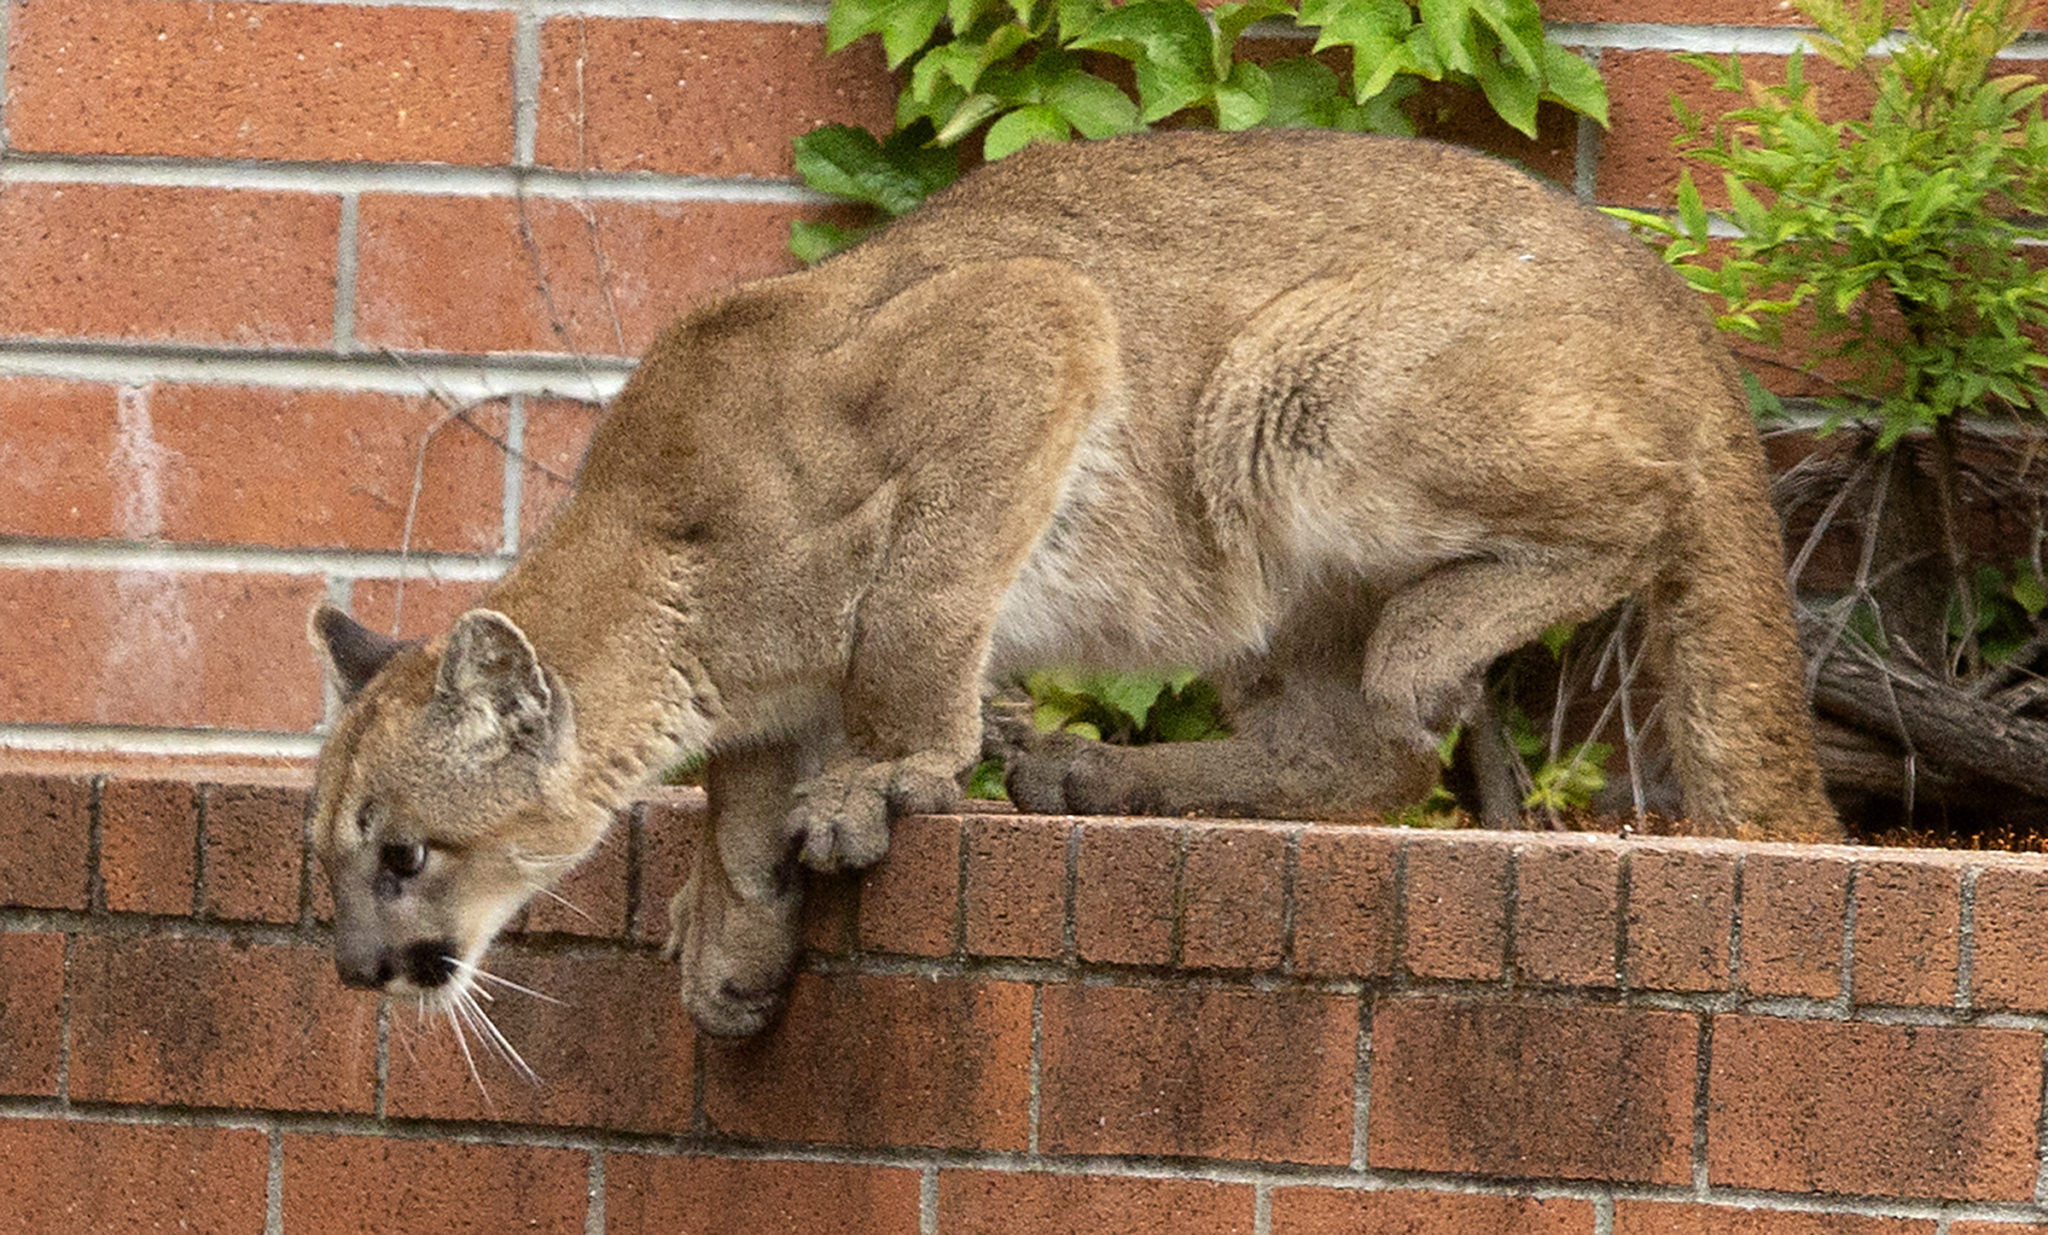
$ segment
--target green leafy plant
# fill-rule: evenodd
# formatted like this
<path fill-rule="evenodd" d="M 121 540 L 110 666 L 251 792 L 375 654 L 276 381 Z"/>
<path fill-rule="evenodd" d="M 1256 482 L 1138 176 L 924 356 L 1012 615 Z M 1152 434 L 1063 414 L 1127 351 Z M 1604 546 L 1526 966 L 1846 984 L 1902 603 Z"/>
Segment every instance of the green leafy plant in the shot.
<path fill-rule="evenodd" d="M 1029 675 L 1024 684 L 1035 704 L 1033 721 L 1041 732 L 1066 732 L 1092 739 L 1134 744 L 1163 741 L 1196 741 L 1225 736 L 1215 689 L 1189 669 L 1171 674 L 1133 673 L 1079 673 L 1068 670 L 1046 670 Z"/>
<path fill-rule="evenodd" d="M 1266 124 L 1408 134 L 1414 126 L 1400 106 L 1426 79 L 1476 87 L 1508 124 L 1533 137 L 1539 101 L 1547 99 L 1605 123 L 1607 100 L 1596 69 L 1545 36 L 1534 0 L 1255 0 L 1231 0 L 1206 9 L 1182 0 L 835 0 L 827 24 L 828 47 L 835 52 L 865 37 L 879 37 L 889 66 L 904 75 L 893 134 L 884 140 L 848 126 L 828 126 L 796 139 L 797 168 L 812 187 L 874 208 L 882 220 L 898 216 L 958 175 L 962 148 L 996 161 L 1029 144 L 1125 134 L 1161 124 L 1243 129 Z M 1317 35 L 1306 53 L 1258 62 L 1239 55 L 1240 38 L 1258 22 L 1287 23 Z M 792 231 L 792 250 L 813 261 L 854 241 L 865 229 L 802 221 Z M 1321 57 L 1349 58 L 1348 83 Z M 1118 80 L 1117 61 L 1126 63 L 1136 98 Z"/>
<path fill-rule="evenodd" d="M 2015 558 L 2010 573 L 1989 562 L 1978 565 L 1973 577 L 1974 604 L 1951 603 L 1948 617 L 1951 636 L 1959 643 L 1967 637 L 1974 638 L 1986 666 L 2003 665 L 2037 633 L 2043 613 L 2048 610 L 2048 588 L 2035 564 L 2028 557 Z"/>
<path fill-rule="evenodd" d="M 1829 120 L 1801 53 L 1790 57 L 1783 84 L 1763 84 L 1746 76 L 1739 57 L 1684 56 L 1720 89 L 1748 101 L 1711 124 L 1677 105 L 1685 129 L 1678 146 L 1690 163 L 1720 172 L 1735 233 L 1722 252 L 1712 239 L 1713 220 L 1688 169 L 1680 183 L 1676 220 L 1639 211 L 1610 211 L 1660 237 L 1666 258 L 1696 288 L 1723 300 L 1722 327 L 1754 340 L 1775 343 L 1788 316 L 1810 313 L 1815 355 L 1845 359 L 1834 413 L 1875 416 L 1882 448 L 1963 411 L 2004 412 L 2038 419 L 2048 408 L 2040 373 L 2048 361 L 2035 342 L 2048 327 L 2048 277 L 2026 261 L 2020 246 L 2048 238 L 2048 126 L 2038 106 L 2048 88 L 2029 75 L 1994 76 L 1995 57 L 2025 31 L 2026 0 L 1913 0 L 1902 33 L 1886 44 L 1892 20 L 1884 0 L 1806 0 L 1798 6 L 1821 30 L 1810 39 L 1814 53 L 1850 76 L 1874 101 L 1864 118 Z"/>

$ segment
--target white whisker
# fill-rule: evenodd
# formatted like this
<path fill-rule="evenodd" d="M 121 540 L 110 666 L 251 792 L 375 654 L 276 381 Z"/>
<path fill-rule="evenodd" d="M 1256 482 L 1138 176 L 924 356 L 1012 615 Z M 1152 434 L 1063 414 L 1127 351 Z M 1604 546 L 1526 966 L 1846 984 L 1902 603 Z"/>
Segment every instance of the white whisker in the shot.
<path fill-rule="evenodd" d="M 540 1000 L 558 1006 L 568 1006 L 565 1001 L 537 991 L 457 958 L 450 958 L 455 966 L 478 980 L 493 983 L 499 986 Z"/>
<path fill-rule="evenodd" d="M 487 1109 L 494 1113 L 494 1107 L 487 1088 L 482 1081 L 456 1011 L 457 1005 L 451 1003 L 446 1010 L 448 1021 L 455 1034 L 470 1075 L 483 1097 Z"/>
<path fill-rule="evenodd" d="M 549 888 L 541 887 L 535 889 L 536 893 L 552 900 L 561 905 L 587 922 L 595 924 L 596 920 L 592 915 L 560 894 Z"/>
<path fill-rule="evenodd" d="M 532 1084 L 538 1086 L 542 1083 L 539 1077 L 481 1007 L 471 1000 L 469 1006 L 476 1018 L 476 1023 L 488 1034 L 488 1039 L 494 1043 L 502 1056 L 518 1070 Z"/>

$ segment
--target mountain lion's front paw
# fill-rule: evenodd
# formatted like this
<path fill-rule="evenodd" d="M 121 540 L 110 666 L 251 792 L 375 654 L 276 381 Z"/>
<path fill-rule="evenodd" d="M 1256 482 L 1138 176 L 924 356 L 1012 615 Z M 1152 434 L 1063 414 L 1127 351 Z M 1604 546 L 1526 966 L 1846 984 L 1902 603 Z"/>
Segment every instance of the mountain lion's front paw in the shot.
<path fill-rule="evenodd" d="M 664 946 L 665 957 L 681 965 L 681 1003 L 702 1031 L 716 1036 L 741 1037 L 758 1033 L 774 1019 L 782 1004 L 795 954 L 793 915 L 779 906 L 725 905 L 723 912 L 710 911 L 699 899 L 695 875 L 670 903 L 671 932 Z"/>
<path fill-rule="evenodd" d="M 801 861 L 812 869 L 825 873 L 864 869 L 882 859 L 889 845 L 888 821 L 895 815 L 941 812 L 958 804 L 958 788 L 950 761 L 938 756 L 915 756 L 894 762 L 835 765 L 797 787 L 798 804 L 788 817 L 788 834 L 801 843 Z"/>

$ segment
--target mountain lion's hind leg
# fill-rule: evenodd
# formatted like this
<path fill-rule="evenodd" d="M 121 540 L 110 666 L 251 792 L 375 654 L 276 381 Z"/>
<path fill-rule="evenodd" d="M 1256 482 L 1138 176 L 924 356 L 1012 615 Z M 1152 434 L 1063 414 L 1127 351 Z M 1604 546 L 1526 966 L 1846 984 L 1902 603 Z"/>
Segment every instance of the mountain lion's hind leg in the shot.
<path fill-rule="evenodd" d="M 1425 794 L 1438 773 L 1434 753 L 1419 753 L 1379 728 L 1379 720 L 1359 691 L 1352 673 L 1294 671 L 1266 676 L 1242 693 L 1225 687 L 1232 736 L 1218 740 L 1122 746 L 1066 735 L 1032 733 L 1030 713 L 993 718 L 1006 761 L 1006 787 L 1017 808 L 1034 813 L 1349 819 L 1404 806 Z"/>

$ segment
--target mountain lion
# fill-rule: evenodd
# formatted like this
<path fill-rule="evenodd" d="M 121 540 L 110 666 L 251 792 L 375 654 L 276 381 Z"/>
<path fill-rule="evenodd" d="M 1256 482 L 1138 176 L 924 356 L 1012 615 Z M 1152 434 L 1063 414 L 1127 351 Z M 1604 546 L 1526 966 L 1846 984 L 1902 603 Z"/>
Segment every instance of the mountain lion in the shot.
<path fill-rule="evenodd" d="M 772 1017 L 793 961 L 801 865 L 825 872 L 866 867 L 884 856 L 891 815 L 946 810 L 978 748 L 983 685 L 1032 666 L 1201 667 L 1220 684 L 1235 736 L 1216 742 L 1129 748 L 1048 738 L 1019 752 L 1009 782 L 1022 809 L 1358 819 L 1414 801 L 1434 781 L 1436 741 L 1472 701 L 1488 663 L 1556 623 L 1586 619 L 1634 593 L 1652 610 L 1684 805 L 1698 824 L 1783 838 L 1838 835 L 1816 768 L 1761 451 L 1736 370 L 1682 284 L 1617 227 L 1500 161 L 1426 142 L 1311 132 L 1170 133 L 1028 150 L 971 174 L 880 235 L 814 268 L 715 295 L 661 335 L 592 439 L 575 494 L 512 571 L 441 639 L 401 645 L 323 606 L 314 636 L 347 703 L 319 763 L 314 834 L 334 885 L 339 973 L 359 985 L 453 997 L 495 933 L 533 893 L 592 849 L 620 804 L 682 756 L 708 751 L 709 831 L 671 912 L 686 1006 L 711 1033 L 750 1034 Z"/>

